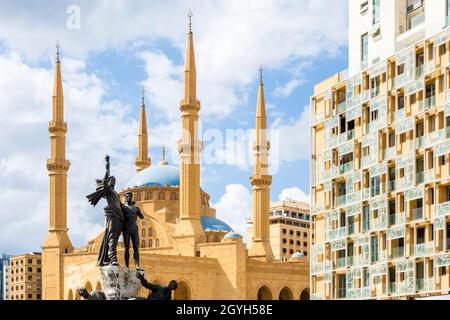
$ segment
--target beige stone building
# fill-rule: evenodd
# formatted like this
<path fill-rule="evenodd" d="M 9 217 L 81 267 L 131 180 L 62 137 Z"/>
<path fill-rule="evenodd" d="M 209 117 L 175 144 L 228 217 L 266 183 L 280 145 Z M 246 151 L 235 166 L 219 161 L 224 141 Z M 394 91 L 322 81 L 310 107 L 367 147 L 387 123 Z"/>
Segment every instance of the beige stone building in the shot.
<path fill-rule="evenodd" d="M 265 131 L 267 125 L 262 78 L 259 85 L 256 118 L 255 165 L 251 183 L 253 187 L 253 216 L 254 228 L 248 250 L 241 236 L 237 234 L 224 222 L 216 218 L 215 209 L 209 206 L 210 197 L 206 191 L 200 188 L 200 159 L 202 144 L 197 136 L 200 105 L 196 95 L 196 72 L 193 34 L 189 27 L 184 74 L 184 93 L 180 105 L 183 134 L 177 145 L 180 156 L 180 168 L 170 165 L 163 155 L 159 163 L 153 165 L 148 153 L 148 138 L 145 103 L 142 98 L 140 117 L 140 128 L 138 134 L 138 154 L 135 164 L 137 173 L 120 193 L 122 197 L 127 190 L 132 192 L 137 205 L 145 215 L 145 219 L 139 221 L 139 228 L 141 248 L 141 267 L 145 270 L 148 280 L 164 285 L 173 279 L 178 281 L 179 285 L 175 293 L 175 299 L 297 299 L 309 297 L 309 263 L 307 259 L 295 256 L 285 262 L 275 261 L 269 242 L 270 233 L 268 212 L 269 208 L 271 176 L 267 174 L 269 144 L 266 138 Z M 64 119 L 64 102 L 60 60 L 58 52 L 53 99 L 53 117 L 49 127 L 51 142 L 51 157 L 47 163 L 50 180 L 50 208 L 48 236 L 43 245 L 43 299 L 80 299 L 76 287 L 85 286 L 88 290 L 101 288 L 96 262 L 103 233 L 83 247 L 73 248 L 67 232 L 66 180 L 70 163 L 65 158 L 65 141 L 67 125 Z M 119 248 L 119 261 L 123 266 L 123 249 Z"/>
<path fill-rule="evenodd" d="M 315 235 L 311 249 L 311 273 L 312 299 L 404 299 L 446 294 L 450 291 L 450 38 L 450 0 L 418 1 L 392 0 L 361 1 L 351 0 L 349 7 L 349 70 L 335 75 L 317 85 L 311 101 L 311 182 L 313 231 Z"/>
<path fill-rule="evenodd" d="M 12 300 L 42 300 L 42 287 L 41 289 L 42 281 L 42 260 L 41 253 L 34 252 L 10 257 L 10 276 L 9 299 Z"/>
<path fill-rule="evenodd" d="M 269 214 L 270 230 L 270 243 L 274 255 L 274 259 L 282 261 L 288 261 L 292 255 L 309 257 L 310 245 L 310 237 L 314 237 L 311 231 L 311 225 L 310 208 L 308 203 L 291 200 L 285 200 L 271 203 Z M 247 228 L 247 238 L 250 239 L 254 228 L 251 226 Z M 253 223 L 249 219 L 248 223 Z"/>

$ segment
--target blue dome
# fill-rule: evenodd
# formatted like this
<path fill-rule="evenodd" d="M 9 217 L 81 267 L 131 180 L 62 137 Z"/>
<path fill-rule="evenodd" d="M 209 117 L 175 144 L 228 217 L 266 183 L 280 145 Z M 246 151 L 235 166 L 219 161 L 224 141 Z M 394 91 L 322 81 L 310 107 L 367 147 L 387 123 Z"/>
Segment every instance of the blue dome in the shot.
<path fill-rule="evenodd" d="M 291 256 L 293 258 L 303 258 L 304 256 L 304 254 L 298 251 Z"/>
<path fill-rule="evenodd" d="M 230 232 L 225 235 L 225 238 L 241 238 L 243 237 L 239 234 L 233 231 Z"/>
<path fill-rule="evenodd" d="M 227 224 L 221 220 L 213 217 L 203 216 L 201 218 L 201 223 L 205 231 L 213 231 L 228 232 L 232 231 L 231 227 Z"/>
<path fill-rule="evenodd" d="M 129 188 L 147 186 L 149 187 L 154 186 L 179 186 L 179 168 L 173 166 L 167 165 L 155 165 L 147 168 L 143 170 L 138 173 L 126 184 L 125 188 Z"/>

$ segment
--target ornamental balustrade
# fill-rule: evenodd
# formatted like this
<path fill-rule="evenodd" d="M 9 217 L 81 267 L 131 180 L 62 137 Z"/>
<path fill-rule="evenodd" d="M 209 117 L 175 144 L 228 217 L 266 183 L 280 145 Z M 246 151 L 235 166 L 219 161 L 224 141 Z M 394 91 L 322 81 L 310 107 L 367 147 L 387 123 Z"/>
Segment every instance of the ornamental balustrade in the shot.
<path fill-rule="evenodd" d="M 429 243 L 416 244 L 414 247 L 414 253 L 415 257 L 420 257 L 432 255 L 434 250 L 434 243 L 432 242 L 427 242 Z"/>
<path fill-rule="evenodd" d="M 437 205 L 436 204 L 435 215 L 436 218 L 441 217 L 445 217 L 449 215 L 450 213 L 450 201 L 442 203 L 441 203 Z"/>

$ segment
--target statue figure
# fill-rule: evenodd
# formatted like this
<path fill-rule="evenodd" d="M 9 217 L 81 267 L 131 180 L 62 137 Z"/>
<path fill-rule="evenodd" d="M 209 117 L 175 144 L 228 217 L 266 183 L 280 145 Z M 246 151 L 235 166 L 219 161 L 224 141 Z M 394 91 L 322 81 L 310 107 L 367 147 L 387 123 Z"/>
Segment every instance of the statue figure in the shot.
<path fill-rule="evenodd" d="M 140 219 L 144 219 L 144 216 L 139 208 L 135 206 L 135 203 L 132 199 L 132 192 L 126 192 L 125 197 L 126 203 L 122 207 L 122 211 L 124 215 L 124 220 L 123 237 L 125 249 L 124 260 L 125 258 L 125 264 L 127 268 L 129 267 L 130 249 L 130 239 L 133 246 L 133 256 L 135 264 L 137 270 L 142 270 L 139 265 L 139 233 L 138 227 L 136 222 L 138 216 Z"/>
<path fill-rule="evenodd" d="M 106 219 L 104 236 L 99 253 L 97 264 L 99 266 L 107 266 L 109 265 L 118 266 L 119 264 L 117 260 L 117 246 L 119 237 L 123 229 L 124 218 L 118 193 L 114 189 L 116 181 L 115 177 L 110 175 L 110 158 L 107 154 L 105 158 L 106 162 L 106 173 L 103 179 L 96 179 L 97 187 L 95 192 L 87 196 L 90 203 L 94 206 L 103 198 L 107 200 L 107 205 L 104 209 Z"/>
<path fill-rule="evenodd" d="M 104 292 L 95 290 L 90 293 L 88 292 L 86 288 L 82 287 L 80 288 L 78 288 L 79 295 L 85 299 L 86 300 L 106 300 L 106 296 L 105 296 Z"/>
<path fill-rule="evenodd" d="M 150 290 L 151 292 L 148 296 L 147 300 L 172 300 L 172 291 L 176 290 L 177 288 L 177 282 L 174 280 L 170 281 L 168 285 L 166 287 L 155 284 L 153 284 L 149 282 L 145 279 L 144 275 L 137 271 L 136 276 L 141 282 L 142 286 Z"/>

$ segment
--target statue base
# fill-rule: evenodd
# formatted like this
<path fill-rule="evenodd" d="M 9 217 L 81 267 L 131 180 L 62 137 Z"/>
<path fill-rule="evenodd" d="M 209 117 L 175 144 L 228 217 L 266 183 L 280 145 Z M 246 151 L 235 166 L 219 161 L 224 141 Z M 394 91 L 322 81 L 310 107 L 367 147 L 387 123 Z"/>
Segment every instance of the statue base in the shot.
<path fill-rule="evenodd" d="M 141 286 L 140 280 L 136 276 L 136 270 L 131 270 L 125 267 L 115 266 L 105 266 L 100 268 L 100 281 L 105 295 L 107 300 L 127 300 L 131 298 L 136 298 L 139 290 Z"/>

